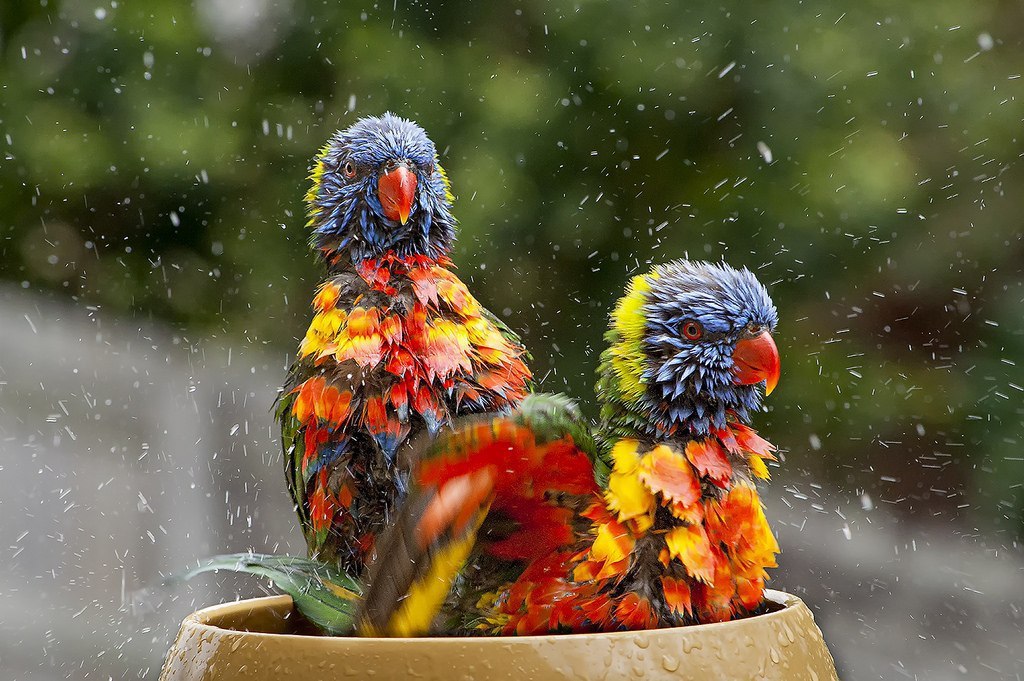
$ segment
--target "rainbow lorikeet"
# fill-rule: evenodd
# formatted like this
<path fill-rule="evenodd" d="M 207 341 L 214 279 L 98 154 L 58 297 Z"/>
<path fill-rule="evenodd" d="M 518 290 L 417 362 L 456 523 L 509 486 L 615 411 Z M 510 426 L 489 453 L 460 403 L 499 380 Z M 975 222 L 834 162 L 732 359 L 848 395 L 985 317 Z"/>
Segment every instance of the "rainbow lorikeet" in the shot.
<path fill-rule="evenodd" d="M 779 380 L 779 355 L 772 337 L 778 314 L 765 288 L 745 269 L 682 260 L 660 266 L 635 278 L 614 309 L 598 372 L 599 421 L 591 429 L 572 402 L 563 396 L 531 395 L 512 414 L 465 420 L 426 445 L 412 479 L 414 489 L 390 532 L 382 538 L 358 618 L 361 634 L 420 635 L 439 622 L 450 633 L 531 634 L 649 628 L 718 621 L 757 612 L 763 605 L 764 581 L 779 549 L 763 511 L 754 482 L 769 477 L 765 463 L 776 449 L 747 424 Z"/>
<path fill-rule="evenodd" d="M 296 506 L 311 558 L 334 564 L 351 578 L 359 579 L 378 534 L 384 529 L 407 484 L 409 443 L 420 431 L 433 435 L 459 415 L 506 410 L 518 404 L 528 392 L 531 375 L 524 361 L 527 355 L 518 337 L 476 300 L 455 273 L 450 256 L 456 229 L 450 186 L 433 144 L 421 127 L 403 118 L 387 114 L 363 119 L 333 136 L 315 158 L 306 199 L 312 246 L 328 270 L 312 301 L 313 315 L 278 402 L 287 483 Z"/>

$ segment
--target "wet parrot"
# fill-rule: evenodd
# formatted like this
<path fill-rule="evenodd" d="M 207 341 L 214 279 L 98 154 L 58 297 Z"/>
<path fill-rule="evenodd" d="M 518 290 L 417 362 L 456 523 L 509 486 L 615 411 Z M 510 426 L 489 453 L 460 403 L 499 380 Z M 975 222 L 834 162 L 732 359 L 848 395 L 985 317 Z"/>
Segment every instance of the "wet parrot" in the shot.
<path fill-rule="evenodd" d="M 353 580 L 361 578 L 377 537 L 388 525 L 395 505 L 403 496 L 409 473 L 409 443 L 420 433 L 435 435 L 458 415 L 501 412 L 517 405 L 528 393 L 531 374 L 525 363 L 526 353 L 518 337 L 478 302 L 456 274 L 450 255 L 456 231 L 451 189 L 434 144 L 419 125 L 391 114 L 361 119 L 329 140 L 313 162 L 306 200 L 312 247 L 327 269 L 312 301 L 312 316 L 275 410 L 281 427 L 286 477 L 312 559 L 334 565 Z"/>
<path fill-rule="evenodd" d="M 765 516 L 755 483 L 768 478 L 775 448 L 752 429 L 749 422 L 778 381 L 781 361 L 772 336 L 778 314 L 765 288 L 746 270 L 680 259 L 635 277 L 612 311 L 595 394 L 601 410 L 596 424 L 587 423 L 572 400 L 557 395 L 531 394 L 510 414 L 464 419 L 422 446 L 408 497 L 388 534 L 382 536 L 357 617 L 361 634 L 403 636 L 427 633 L 513 635 L 624 630 L 714 622 L 756 613 L 764 608 L 764 583 L 780 551 Z"/>
<path fill-rule="evenodd" d="M 392 522 L 395 505 L 405 496 L 411 464 L 411 443 L 418 436 L 428 439 L 461 415 L 507 412 L 526 396 L 531 381 L 526 352 L 518 337 L 476 300 L 455 273 L 450 256 L 456 232 L 449 181 L 423 128 L 408 120 L 387 114 L 363 119 L 333 136 L 314 158 L 306 200 L 312 247 L 327 271 L 312 300 L 313 315 L 277 403 L 276 414 L 281 426 L 285 476 L 307 541 L 308 557 L 246 553 L 214 556 L 168 581 L 174 582 L 208 572 L 228 570 L 261 576 L 292 596 L 298 610 L 327 633 L 348 634 L 365 581 L 365 569 L 378 535 Z"/>

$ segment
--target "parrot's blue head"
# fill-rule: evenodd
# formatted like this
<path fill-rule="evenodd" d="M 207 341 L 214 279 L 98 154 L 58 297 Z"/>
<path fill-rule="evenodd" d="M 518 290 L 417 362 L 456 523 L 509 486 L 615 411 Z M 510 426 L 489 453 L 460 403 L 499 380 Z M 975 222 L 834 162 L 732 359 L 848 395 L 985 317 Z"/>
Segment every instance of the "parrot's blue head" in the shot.
<path fill-rule="evenodd" d="M 400 257 L 421 255 L 434 259 L 447 255 L 454 241 L 456 222 L 451 212 L 452 197 L 446 176 L 438 161 L 435 147 L 422 128 L 411 121 L 387 113 L 382 116 L 362 118 L 345 130 L 337 132 L 323 148 L 315 160 L 311 175 L 313 184 L 306 196 L 310 226 L 313 230 L 312 243 L 330 263 L 359 262 L 391 252 Z"/>
<path fill-rule="evenodd" d="M 766 290 L 747 269 L 737 270 L 727 265 L 679 260 L 655 267 L 650 273 L 636 277 L 612 314 L 611 345 L 601 366 L 613 375 L 617 396 L 627 409 L 660 432 L 684 429 L 701 436 L 712 427 L 723 428 L 730 412 L 744 422 L 760 407 L 764 394 L 771 392 L 779 378 L 779 355 L 771 335 L 778 321 L 777 312 Z"/>

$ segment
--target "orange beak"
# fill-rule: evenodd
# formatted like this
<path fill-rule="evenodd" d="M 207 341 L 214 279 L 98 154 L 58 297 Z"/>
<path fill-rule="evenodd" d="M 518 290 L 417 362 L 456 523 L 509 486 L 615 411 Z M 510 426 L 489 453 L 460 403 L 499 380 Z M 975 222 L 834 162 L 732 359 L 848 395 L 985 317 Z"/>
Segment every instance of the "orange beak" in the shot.
<path fill-rule="evenodd" d="M 404 225 L 408 221 L 416 195 L 417 181 L 416 175 L 403 165 L 399 165 L 397 168 L 381 176 L 378 182 L 378 196 L 386 217 L 391 220 L 397 221 Z"/>
<path fill-rule="evenodd" d="M 738 385 L 751 385 L 762 381 L 766 382 L 765 395 L 770 395 L 779 381 L 781 367 L 779 354 L 775 342 L 770 334 L 766 331 L 754 337 L 740 340 L 736 345 L 732 357 L 734 364 L 733 371 L 735 376 L 734 383 Z"/>

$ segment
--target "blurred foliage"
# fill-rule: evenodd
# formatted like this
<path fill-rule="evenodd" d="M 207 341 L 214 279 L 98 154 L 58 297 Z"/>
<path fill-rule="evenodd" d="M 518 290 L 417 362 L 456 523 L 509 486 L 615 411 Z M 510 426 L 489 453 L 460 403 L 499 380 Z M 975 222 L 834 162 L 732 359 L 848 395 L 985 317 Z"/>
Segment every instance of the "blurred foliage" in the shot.
<path fill-rule="evenodd" d="M 588 396 L 607 310 L 629 275 L 653 262 L 687 255 L 749 266 L 769 285 L 780 308 L 784 376 L 763 431 L 787 449 L 787 480 L 809 485 L 830 482 L 869 503 L 940 522 L 960 521 L 960 532 L 998 530 L 997 544 L 1018 539 L 1022 528 L 1024 307 L 1020 137 L 1024 19 L 1018 2 L 860 2 L 652 3 L 547 2 L 419 4 L 286 0 L 102 1 L 4 3 L 0 13 L 0 146 L 0 266 L 10 283 L 133 317 L 164 319 L 192 341 L 213 336 L 270 346 L 285 361 L 304 328 L 318 271 L 307 250 L 301 201 L 309 159 L 331 132 L 362 115 L 391 110 L 418 120 L 438 143 L 458 194 L 460 271 L 483 301 L 525 334 L 545 388 Z"/>

